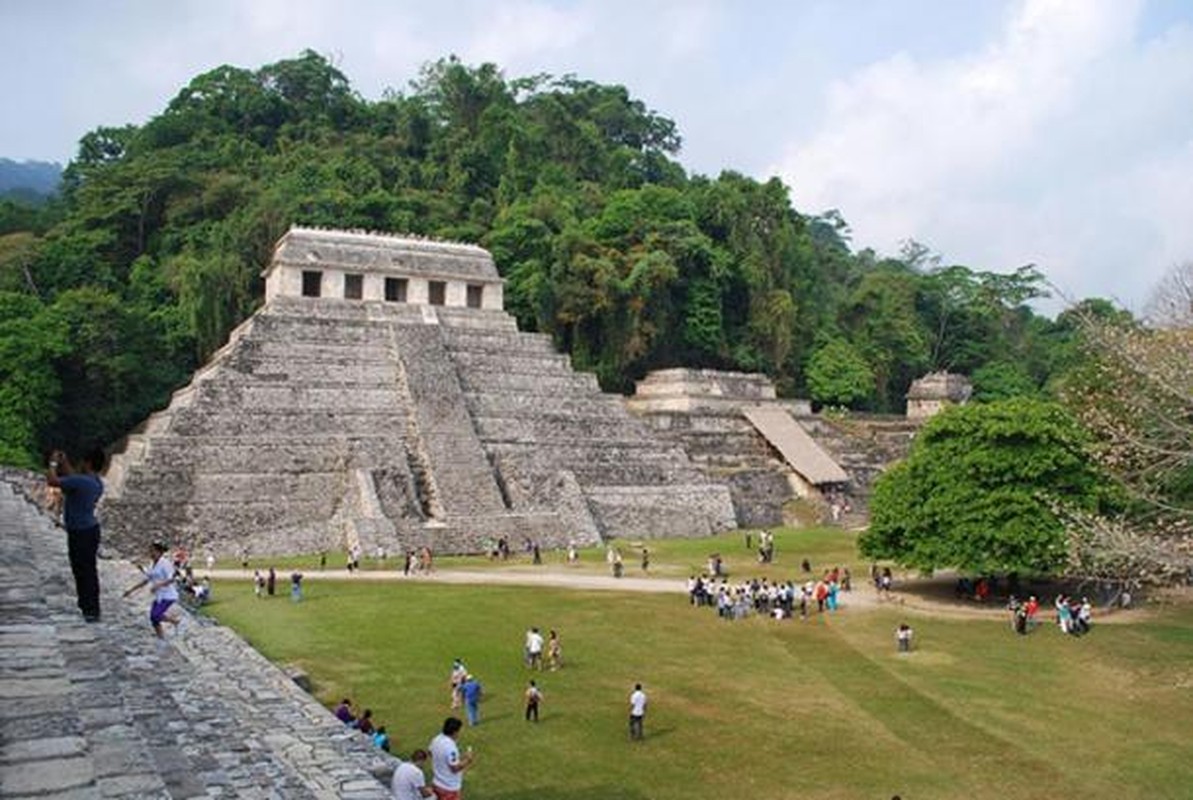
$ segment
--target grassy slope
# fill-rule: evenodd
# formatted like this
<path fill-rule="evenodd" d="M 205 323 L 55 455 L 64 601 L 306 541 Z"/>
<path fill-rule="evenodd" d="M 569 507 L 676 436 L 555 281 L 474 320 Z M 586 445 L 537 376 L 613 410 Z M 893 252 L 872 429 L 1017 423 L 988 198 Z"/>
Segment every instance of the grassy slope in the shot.
<path fill-rule="evenodd" d="M 991 790 L 1015 798 L 1187 797 L 1193 714 L 1193 613 L 1172 610 L 1139 624 L 1102 627 L 1081 640 L 1062 637 L 1050 626 L 1025 639 L 1014 637 L 1001 621 L 911 617 L 919 647 L 909 658 L 895 655 L 892 630 L 901 619 L 897 608 L 848 612 L 803 623 L 757 619 L 722 624 L 709 611 L 690 609 L 682 597 L 488 587 L 314 582 L 298 607 L 283 599 L 255 601 L 245 583 L 220 585 L 212 612 L 276 661 L 302 663 L 315 679 L 317 694 L 329 704 L 344 694 L 370 707 L 393 734 L 398 753 L 426 743 L 448 711 L 446 681 L 452 657 L 461 656 L 487 688 L 482 725 L 462 737 L 478 750 L 478 765 L 467 780 L 468 798 L 595 800 L 599 798 L 786 797 L 856 798 L 989 796 Z M 521 719 L 521 692 L 528 676 L 520 661 L 523 632 L 530 624 L 561 631 L 567 667 L 539 678 L 547 699 L 537 728 Z M 849 545 L 838 534 L 785 534 L 775 574 L 787 576 L 804 552 L 816 562 L 846 561 Z M 660 571 L 684 572 L 710 551 L 708 541 L 651 543 Z M 652 697 L 645 744 L 626 742 L 626 696 L 639 679 Z M 719 544 L 744 569 L 751 563 L 738 535 Z M 599 554 L 590 554 L 591 569 L 600 569 Z"/>

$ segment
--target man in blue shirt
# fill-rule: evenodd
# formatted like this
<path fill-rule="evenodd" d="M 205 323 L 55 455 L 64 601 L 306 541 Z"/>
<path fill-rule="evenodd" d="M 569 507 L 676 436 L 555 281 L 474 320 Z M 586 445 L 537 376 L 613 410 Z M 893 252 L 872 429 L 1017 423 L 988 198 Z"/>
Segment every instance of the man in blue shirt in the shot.
<path fill-rule="evenodd" d="M 68 538 L 68 555 L 76 586 L 78 606 L 87 622 L 98 622 L 100 618 L 100 590 L 97 565 L 98 550 L 100 542 L 100 526 L 95 514 L 95 507 L 105 488 L 97 473 L 104 466 L 105 456 L 102 449 L 96 448 L 84 457 L 77 471 L 63 451 L 55 451 L 51 456 L 46 478 L 48 486 L 60 488 L 64 496 L 64 522 Z"/>
<path fill-rule="evenodd" d="M 479 724 L 479 704 L 482 694 L 482 685 L 469 673 L 460 688 L 469 725 L 474 726 Z"/>

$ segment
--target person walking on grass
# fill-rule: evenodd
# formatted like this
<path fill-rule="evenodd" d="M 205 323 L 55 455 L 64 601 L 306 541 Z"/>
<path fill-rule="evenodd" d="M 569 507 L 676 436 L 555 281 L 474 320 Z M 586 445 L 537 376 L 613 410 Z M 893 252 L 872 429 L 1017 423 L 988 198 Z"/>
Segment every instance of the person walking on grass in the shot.
<path fill-rule="evenodd" d="M 67 532 L 69 561 L 76 588 L 77 604 L 86 622 L 93 623 L 100 621 L 100 588 L 97 563 L 101 534 L 100 525 L 95 515 L 95 506 L 104 491 L 104 485 L 97 473 L 104 468 L 105 456 L 102 449 L 96 448 L 83 458 L 78 469 L 74 468 L 64 451 L 56 450 L 51 454 L 46 475 L 46 486 L 61 491 L 64 499 L 63 523 Z"/>
<path fill-rule="evenodd" d="M 541 633 L 537 627 L 533 627 L 527 634 L 526 643 L 526 662 L 528 668 L 541 671 L 543 667 L 543 657 L 544 641 Z"/>
<path fill-rule="evenodd" d="M 897 650 L 900 654 L 909 653 L 911 649 L 913 634 L 912 628 L 907 623 L 901 623 L 896 630 Z"/>
<path fill-rule="evenodd" d="M 539 708 L 542 698 L 542 694 L 537 685 L 535 680 L 530 680 L 528 687 L 525 692 L 525 717 L 526 721 L 532 721 L 536 723 L 539 721 Z"/>
<path fill-rule="evenodd" d="M 461 757 L 458 746 L 458 738 L 463 726 L 462 721 L 455 717 L 448 717 L 444 722 L 441 733 L 433 738 L 428 748 L 432 762 L 432 790 L 437 800 L 461 800 L 462 794 L 463 773 L 473 765 L 475 757 L 471 747 Z"/>
<path fill-rule="evenodd" d="M 460 688 L 460 692 L 464 705 L 469 726 L 475 726 L 479 724 L 479 705 L 483 692 L 482 684 L 472 675 L 468 674 Z"/>
<path fill-rule="evenodd" d="M 637 683 L 629 698 L 629 731 L 631 740 L 642 740 L 644 736 L 644 718 L 648 700 L 641 683 Z"/>
<path fill-rule="evenodd" d="M 175 626 L 176 635 L 182 634 L 184 619 L 181 608 L 177 605 L 179 597 L 175 576 L 174 564 L 167 554 L 167 547 L 163 542 L 153 542 L 150 547 L 154 562 L 141 581 L 124 591 L 123 596 L 127 597 L 147 584 L 153 592 L 153 600 L 150 610 L 150 621 L 158 640 L 159 649 L 165 649 L 165 634 L 162 623 L 167 622 Z"/>
<path fill-rule="evenodd" d="M 555 630 L 551 630 L 549 636 L 547 647 L 547 662 L 550 670 L 555 671 L 562 666 L 562 651 L 560 638 Z"/>
<path fill-rule="evenodd" d="M 461 688 L 465 680 L 468 675 L 468 671 L 460 658 L 456 658 L 453 662 L 449 679 L 449 683 L 451 692 L 451 709 L 455 710 L 460 708 L 462 703 Z"/>

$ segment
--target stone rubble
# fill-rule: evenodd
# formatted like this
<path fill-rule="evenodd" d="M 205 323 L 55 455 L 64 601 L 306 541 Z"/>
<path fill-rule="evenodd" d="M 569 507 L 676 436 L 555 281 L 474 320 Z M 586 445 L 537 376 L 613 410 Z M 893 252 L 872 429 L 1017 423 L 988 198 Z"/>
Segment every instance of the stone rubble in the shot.
<path fill-rule="evenodd" d="M 0 798 L 47 798 L 51 800 L 89 800 L 93 798 L 254 798 L 381 800 L 389 796 L 384 784 L 396 761 L 367 742 L 364 736 L 346 731 L 330 712 L 231 631 L 191 617 L 185 633 L 160 651 L 149 627 L 144 591 L 124 600 L 119 593 L 139 579 L 135 566 L 125 561 L 100 559 L 103 622 L 85 624 L 74 604 L 74 588 L 66 552 L 66 535 L 12 484 L 0 480 Z"/>

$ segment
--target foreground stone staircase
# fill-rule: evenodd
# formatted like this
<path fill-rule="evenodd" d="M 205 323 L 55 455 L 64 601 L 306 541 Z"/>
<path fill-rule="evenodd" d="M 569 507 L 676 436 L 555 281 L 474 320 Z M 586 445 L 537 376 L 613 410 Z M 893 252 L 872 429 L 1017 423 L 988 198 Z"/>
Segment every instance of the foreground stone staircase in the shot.
<path fill-rule="evenodd" d="M 381 800 L 389 796 L 383 782 L 395 761 L 346 729 L 331 713 L 227 629 L 192 622 L 184 636 L 160 652 L 147 625 L 144 592 L 122 601 L 119 590 L 135 582 L 139 574 L 127 561 L 100 560 L 103 621 L 86 625 L 76 610 L 64 534 L 9 482 L 0 481 L 0 798 L 46 798 L 64 800 L 111 798 L 265 798 Z"/>

